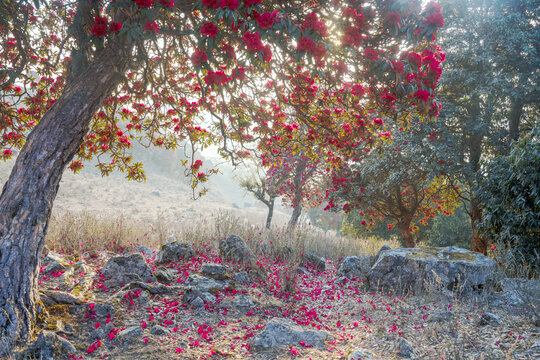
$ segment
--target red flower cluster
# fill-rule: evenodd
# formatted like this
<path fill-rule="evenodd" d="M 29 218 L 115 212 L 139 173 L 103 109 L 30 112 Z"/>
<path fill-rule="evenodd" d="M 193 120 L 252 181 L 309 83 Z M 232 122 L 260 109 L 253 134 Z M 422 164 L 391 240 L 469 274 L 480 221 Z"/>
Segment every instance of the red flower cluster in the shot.
<path fill-rule="evenodd" d="M 314 31 L 319 33 L 322 37 L 325 37 L 327 32 L 327 28 L 326 24 L 321 21 L 318 20 L 318 18 L 317 14 L 313 13 L 312 13 L 307 16 L 306 17 L 301 28 L 303 30 L 310 29 Z"/>
<path fill-rule="evenodd" d="M 355 96 L 360 97 L 364 95 L 365 93 L 365 91 L 362 85 L 358 84 L 356 84 L 352 86 L 351 93 Z"/>
<path fill-rule="evenodd" d="M 429 25 L 435 25 L 440 28 L 442 28 L 444 25 L 444 18 L 442 14 L 440 13 L 431 13 L 426 20 L 426 23 Z"/>
<path fill-rule="evenodd" d="M 244 6 L 247 7 L 254 5 L 259 4 L 263 1 L 261 0 L 244 0 Z"/>
<path fill-rule="evenodd" d="M 202 0 L 203 5 L 210 8 L 215 9 L 217 9 L 219 6 L 219 1 L 217 0 Z"/>
<path fill-rule="evenodd" d="M 242 39 L 246 45 L 248 51 L 255 52 L 263 51 L 264 47 L 261 40 L 260 34 L 257 32 L 252 33 L 248 32 L 247 32 L 243 35 Z"/>
<path fill-rule="evenodd" d="M 280 21 L 280 19 L 276 16 L 278 15 L 278 11 L 277 10 L 271 13 L 269 12 L 262 14 L 258 14 L 255 10 L 254 12 L 254 16 L 259 26 L 263 29 L 267 29 L 271 28 L 274 24 L 275 23 Z"/>
<path fill-rule="evenodd" d="M 265 46 L 264 46 L 262 51 L 263 53 L 263 61 L 268 62 L 270 62 L 272 58 L 272 52 L 270 46 L 271 45 L 267 45 Z"/>
<path fill-rule="evenodd" d="M 147 22 L 145 26 L 145 30 L 151 33 L 159 34 L 159 28 L 156 22 L 151 22 L 153 23 Z"/>
<path fill-rule="evenodd" d="M 441 13 L 441 8 L 440 4 L 436 2 L 432 2 L 426 6 L 426 12 L 430 14 L 429 15 L 426 20 L 427 25 L 434 25 L 440 28 L 444 27 L 444 18 L 442 14 Z"/>
<path fill-rule="evenodd" d="M 195 67 L 197 67 L 201 65 L 206 62 L 207 62 L 208 58 L 206 53 L 202 51 L 198 50 L 197 50 L 191 55 L 190 59 L 192 63 Z"/>
<path fill-rule="evenodd" d="M 391 11 L 387 13 L 386 12 L 385 17 L 386 21 L 393 25 L 399 24 L 401 20 L 401 15 L 399 12 Z"/>
<path fill-rule="evenodd" d="M 414 96 L 420 100 L 424 102 L 427 102 L 431 96 L 431 93 L 425 90 L 419 89 L 415 92 Z"/>
<path fill-rule="evenodd" d="M 224 72 L 222 71 L 215 71 L 217 72 L 210 71 L 204 78 L 204 82 L 208 85 L 210 86 L 215 85 L 221 85 L 225 84 L 228 80 L 228 78 Z"/>
<path fill-rule="evenodd" d="M 374 61 L 378 60 L 378 58 L 379 54 L 377 50 L 372 48 L 366 48 L 364 53 L 364 57 L 367 58 L 368 58 Z"/>
<path fill-rule="evenodd" d="M 110 31 L 115 33 L 118 34 L 122 28 L 122 23 L 116 22 L 111 22 L 109 25 L 109 27 Z"/>
<path fill-rule="evenodd" d="M 231 74 L 233 79 L 244 80 L 245 78 L 245 70 L 243 67 L 239 67 L 235 69 L 234 68 Z"/>
<path fill-rule="evenodd" d="M 234 10 L 238 8 L 238 0 L 221 0 L 219 6 L 222 8 L 229 8 L 230 10 Z"/>
<path fill-rule="evenodd" d="M 106 17 L 102 17 L 96 16 L 94 19 L 95 23 L 92 27 L 91 32 L 95 37 L 100 38 L 107 35 L 108 31 L 107 27 L 108 21 Z"/>
<path fill-rule="evenodd" d="M 298 51 L 313 52 L 316 46 L 314 42 L 311 38 L 307 37 L 303 37 L 298 40 L 298 44 L 297 45 Z"/>
<path fill-rule="evenodd" d="M 154 0 L 134 0 L 134 1 L 139 7 L 144 8 L 149 8 L 154 5 Z"/>
<path fill-rule="evenodd" d="M 160 3 L 166 8 L 172 8 L 174 5 L 174 0 L 159 0 Z"/>
<path fill-rule="evenodd" d="M 191 169 L 194 170 L 198 171 L 199 169 L 203 164 L 202 160 L 196 160 L 194 164 L 191 165 Z"/>
<path fill-rule="evenodd" d="M 397 73 L 403 73 L 404 70 L 404 66 L 403 62 L 393 59 L 395 60 L 391 60 L 392 66 L 394 68 L 391 70 Z"/>
<path fill-rule="evenodd" d="M 217 34 L 217 26 L 215 25 L 211 22 L 204 23 L 200 30 L 201 34 L 204 35 L 211 37 L 215 37 Z"/>
<path fill-rule="evenodd" d="M 422 60 L 421 55 L 418 54 L 414 52 L 409 52 L 411 53 L 407 53 L 406 57 L 409 62 L 409 64 L 415 65 L 417 68 L 420 67 Z"/>
<path fill-rule="evenodd" d="M 345 28 L 345 33 L 342 39 L 342 45 L 349 46 L 354 46 L 359 47 L 362 43 L 362 36 L 358 28 L 353 26 L 347 26 L 349 27 Z"/>
<path fill-rule="evenodd" d="M 236 57 L 234 47 L 228 44 L 224 44 L 221 49 L 222 50 L 224 54 L 226 54 L 228 58 L 227 61 L 236 59 Z"/>

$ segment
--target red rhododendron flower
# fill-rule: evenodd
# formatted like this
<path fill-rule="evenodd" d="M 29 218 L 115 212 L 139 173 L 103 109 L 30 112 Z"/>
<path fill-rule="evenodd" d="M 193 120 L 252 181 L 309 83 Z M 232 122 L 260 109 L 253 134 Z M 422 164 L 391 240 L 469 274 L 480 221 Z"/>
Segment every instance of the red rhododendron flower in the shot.
<path fill-rule="evenodd" d="M 208 58 L 206 53 L 202 51 L 198 50 L 197 50 L 191 55 L 190 59 L 193 65 L 197 67 L 201 65 L 206 62 L 207 62 Z"/>
<path fill-rule="evenodd" d="M 243 36 L 242 38 L 247 47 L 248 51 L 257 52 L 262 51 L 264 47 L 261 40 L 260 34 L 257 32 L 252 33 L 248 32 L 246 32 Z"/>
<path fill-rule="evenodd" d="M 202 0 L 203 5 L 210 8 L 217 9 L 219 6 L 219 0 Z"/>
<path fill-rule="evenodd" d="M 221 49 L 225 55 L 226 54 L 228 58 L 227 61 L 236 59 L 236 55 L 235 52 L 234 47 L 228 44 L 224 44 L 221 48 Z"/>
<path fill-rule="evenodd" d="M 244 6 L 247 7 L 254 5 L 259 4 L 263 1 L 261 0 L 244 0 Z"/>
<path fill-rule="evenodd" d="M 221 0 L 219 6 L 222 8 L 228 8 L 231 10 L 237 9 L 238 7 L 238 0 Z"/>
<path fill-rule="evenodd" d="M 213 71 L 209 72 L 208 73 L 204 78 L 205 83 L 210 86 L 215 85 L 220 85 L 225 84 L 228 80 L 227 75 L 222 71 L 211 72 Z"/>
<path fill-rule="evenodd" d="M 324 37 L 326 36 L 327 28 L 326 24 L 318 20 L 318 18 L 317 14 L 313 13 L 312 13 L 307 16 L 306 17 L 304 21 L 302 26 L 302 30 L 310 29 L 314 31 L 318 32 Z"/>
<path fill-rule="evenodd" d="M 373 120 L 373 123 L 376 125 L 383 125 L 383 120 L 381 118 L 377 118 Z"/>
<path fill-rule="evenodd" d="M 314 47 L 312 51 L 314 57 L 318 59 L 320 59 L 325 56 L 327 51 L 326 50 L 325 46 L 323 44 L 319 44 Z"/>
<path fill-rule="evenodd" d="M 356 84 L 352 86 L 351 93 L 355 96 L 360 97 L 364 95 L 365 93 L 365 91 L 362 85 L 358 84 Z"/>
<path fill-rule="evenodd" d="M 372 48 L 366 48 L 364 53 L 364 57 L 367 58 L 368 58 L 374 61 L 378 60 L 378 58 L 379 54 L 377 50 Z"/>
<path fill-rule="evenodd" d="M 232 78 L 240 80 L 244 80 L 245 78 L 245 69 L 242 67 L 238 67 L 232 71 Z"/>
<path fill-rule="evenodd" d="M 314 42 L 311 38 L 307 37 L 303 37 L 298 40 L 298 46 L 297 44 L 298 51 L 302 51 L 311 52 L 313 51 L 315 47 L 315 43 Z"/>
<path fill-rule="evenodd" d="M 270 62 L 272 58 L 272 52 L 270 46 L 271 45 L 267 45 L 265 46 L 264 46 L 262 51 L 263 53 L 263 61 L 268 62 Z"/>
<path fill-rule="evenodd" d="M 259 14 L 255 12 L 254 13 L 256 17 L 256 20 L 259 26 L 263 29 L 267 29 L 272 27 L 275 22 L 279 22 L 279 18 L 277 18 L 278 11 L 277 10 L 271 13 L 269 12 L 263 14 Z"/>
<path fill-rule="evenodd" d="M 362 36 L 358 28 L 354 27 L 355 26 L 350 26 L 345 29 L 345 33 L 342 39 L 342 44 L 348 46 L 360 46 L 362 42 Z"/>
<path fill-rule="evenodd" d="M 204 23 L 200 30 L 201 34 L 204 35 L 212 37 L 215 37 L 217 33 L 217 26 L 215 25 L 211 22 Z"/>
<path fill-rule="evenodd" d="M 102 17 L 96 16 L 94 19 L 95 23 L 92 27 L 91 32 L 93 36 L 100 38 L 107 35 L 108 33 L 107 25 L 108 21 L 106 17 Z"/>
<path fill-rule="evenodd" d="M 395 25 L 401 22 L 401 15 L 399 12 L 391 11 L 387 13 L 385 15 L 386 22 L 387 20 L 390 24 Z"/>
<path fill-rule="evenodd" d="M 147 22 L 145 26 L 145 30 L 151 33 L 159 34 L 159 28 L 156 22 L 151 22 L 153 23 Z"/>
<path fill-rule="evenodd" d="M 426 23 L 429 25 L 435 25 L 440 28 L 442 28 L 444 25 L 444 18 L 442 14 L 440 13 L 431 13 L 426 20 Z"/>
<path fill-rule="evenodd" d="M 407 58 L 410 64 L 412 64 L 416 66 L 416 67 L 420 67 L 422 61 L 422 57 L 418 54 L 414 52 L 411 52 L 407 54 Z"/>
<path fill-rule="evenodd" d="M 122 23 L 116 22 L 111 22 L 109 25 L 110 32 L 111 31 L 115 33 L 119 33 L 122 28 Z"/>
<path fill-rule="evenodd" d="M 397 73 L 403 73 L 404 69 L 404 63 L 398 60 L 392 60 L 391 62 L 393 67 L 393 71 Z"/>
<path fill-rule="evenodd" d="M 139 7 L 144 8 L 149 8 L 154 4 L 154 0 L 134 0 L 134 1 Z"/>
<path fill-rule="evenodd" d="M 414 96 L 424 102 L 427 102 L 429 99 L 431 95 L 431 93 L 425 90 L 419 89 L 415 92 Z"/>
<path fill-rule="evenodd" d="M 347 66 L 342 62 L 341 61 L 334 64 L 334 66 L 335 70 L 340 74 L 344 74 L 348 72 Z"/>
<path fill-rule="evenodd" d="M 174 5 L 174 1 L 172 0 L 159 0 L 159 1 L 164 7 L 168 8 L 172 8 Z"/>

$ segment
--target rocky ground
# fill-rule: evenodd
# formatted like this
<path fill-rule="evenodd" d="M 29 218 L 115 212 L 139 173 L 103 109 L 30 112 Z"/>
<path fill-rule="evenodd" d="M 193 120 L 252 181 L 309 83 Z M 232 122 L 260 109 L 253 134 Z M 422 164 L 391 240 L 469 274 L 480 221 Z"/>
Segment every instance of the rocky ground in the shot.
<path fill-rule="evenodd" d="M 96 251 L 79 254 L 48 253 L 40 270 L 40 287 L 43 313 L 39 325 L 43 330 L 34 344 L 13 358 L 64 359 L 389 359 L 408 358 L 431 359 L 540 359 L 539 323 L 534 316 L 540 295 L 538 282 L 522 280 L 506 280 L 493 292 L 481 279 L 490 280 L 491 263 L 485 258 L 468 283 L 461 276 L 472 268 L 461 268 L 467 254 L 448 250 L 402 256 L 399 250 L 384 249 L 375 257 L 350 257 L 338 263 L 306 254 L 297 265 L 283 260 L 290 252 L 286 249 L 275 250 L 268 244 L 261 255 L 255 255 L 240 238 L 232 236 L 218 244 L 207 244 L 195 249 L 189 244 L 176 242 L 165 245 L 159 252 L 143 247 L 132 247 L 119 254 Z M 426 282 L 413 281 L 411 286 L 394 286 L 408 295 L 392 294 L 392 290 L 374 291 L 374 281 L 388 289 L 396 278 L 391 269 L 415 275 L 399 279 L 404 282 L 423 276 Z M 416 258 L 423 264 L 419 273 Z M 430 279 L 429 273 L 438 274 Z"/>

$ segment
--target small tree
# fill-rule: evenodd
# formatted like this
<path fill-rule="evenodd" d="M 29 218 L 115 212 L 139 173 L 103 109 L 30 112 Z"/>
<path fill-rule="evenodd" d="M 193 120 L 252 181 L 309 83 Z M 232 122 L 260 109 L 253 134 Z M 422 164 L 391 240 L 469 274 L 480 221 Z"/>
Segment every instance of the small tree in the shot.
<path fill-rule="evenodd" d="M 335 172 L 333 178 L 334 192 L 330 193 L 330 201 L 327 209 L 335 208 L 336 203 L 341 203 L 345 212 L 357 211 L 364 218 L 361 222 L 362 226 L 373 227 L 384 221 L 389 222 L 388 228 L 396 227 L 401 235 L 404 245 L 408 247 L 415 247 L 415 240 L 412 233 L 418 229 L 418 224 L 427 225 L 427 219 L 438 213 L 451 214 L 459 201 L 452 188 L 442 177 L 447 159 L 444 146 L 430 124 L 419 124 L 408 129 L 397 131 L 380 147 L 359 149 L 350 163 Z"/>

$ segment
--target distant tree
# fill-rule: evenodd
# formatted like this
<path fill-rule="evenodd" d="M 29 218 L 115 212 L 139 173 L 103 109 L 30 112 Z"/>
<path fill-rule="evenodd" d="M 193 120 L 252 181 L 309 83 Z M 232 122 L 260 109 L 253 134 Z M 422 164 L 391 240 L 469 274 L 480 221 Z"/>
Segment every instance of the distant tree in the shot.
<path fill-rule="evenodd" d="M 487 173 L 478 190 L 479 198 L 482 202 L 484 215 L 480 227 L 483 235 L 493 242 L 501 243 L 505 246 L 510 247 L 518 258 L 533 265 L 536 271 L 540 271 L 540 127 L 537 126 L 529 135 L 514 143 L 508 156 L 502 156 L 492 160 L 486 167 Z"/>
<path fill-rule="evenodd" d="M 388 135 L 387 141 L 374 148 L 359 148 L 354 155 L 354 160 L 334 173 L 333 178 L 334 189 L 330 194 L 330 203 L 326 208 L 330 209 L 341 203 L 345 212 L 355 211 L 362 217 L 361 226 L 373 228 L 386 220 L 389 229 L 396 227 L 399 232 L 406 247 L 414 247 L 416 243 L 412 233 L 418 229 L 418 224 L 427 226 L 427 219 L 432 218 L 438 213 L 451 214 L 459 202 L 453 188 L 443 177 L 448 159 L 446 147 L 441 137 L 434 129 L 439 127 L 432 126 L 428 123 L 421 123 Z"/>
<path fill-rule="evenodd" d="M 459 192 L 464 208 L 470 217 L 471 229 L 471 249 L 486 254 L 488 241 L 478 232 L 478 225 L 482 220 L 482 205 L 475 190 L 483 177 L 482 161 L 488 161 L 491 157 L 506 154 L 511 141 L 518 138 L 523 129 L 527 130 L 533 126 L 531 120 L 538 117 L 539 92 L 538 87 L 538 64 L 540 60 L 537 45 L 539 33 L 537 21 L 539 14 L 538 2 L 525 0 L 521 1 L 489 0 L 485 1 L 459 0 L 452 4 L 456 14 L 449 12 L 445 27 L 440 36 L 447 55 L 440 83 L 439 98 L 443 105 L 439 119 L 447 125 L 454 153 L 454 170 L 450 181 L 462 185 Z"/>

